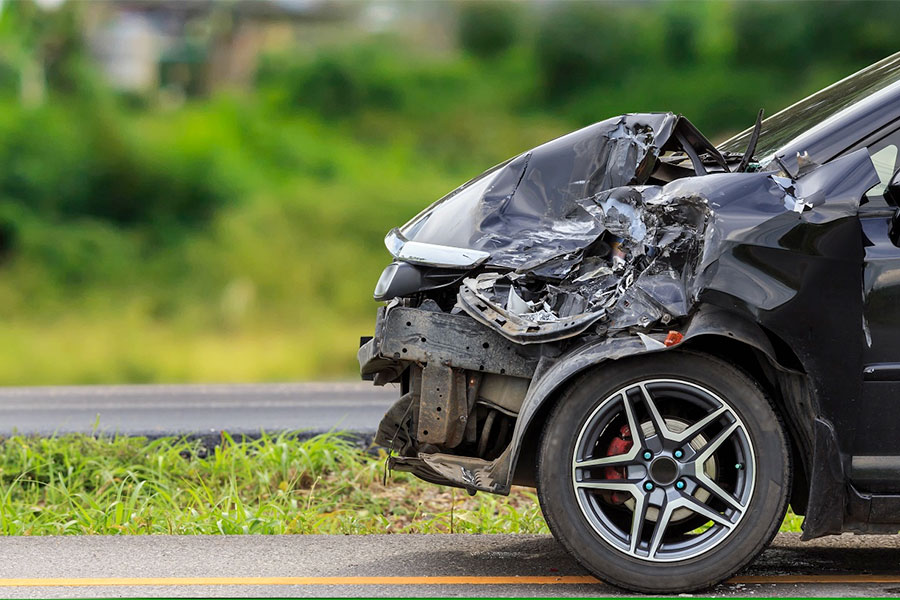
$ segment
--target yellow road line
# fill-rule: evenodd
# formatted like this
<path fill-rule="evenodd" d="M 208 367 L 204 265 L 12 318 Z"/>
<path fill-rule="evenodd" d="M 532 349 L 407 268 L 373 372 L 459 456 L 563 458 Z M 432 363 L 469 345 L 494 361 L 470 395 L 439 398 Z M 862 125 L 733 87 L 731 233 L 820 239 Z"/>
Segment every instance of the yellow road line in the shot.
<path fill-rule="evenodd" d="M 464 576 L 413 576 L 409 577 L 393 576 L 377 576 L 373 577 L 115 577 L 93 578 L 10 578 L 0 579 L 0 588 L 17 587 L 58 587 L 151 586 L 266 586 L 361 585 L 494 585 L 575 584 L 597 584 L 603 582 L 591 576 L 486 576 L 482 577 Z M 900 584 L 900 575 L 845 574 L 841 575 L 789 575 L 767 576 L 740 576 L 729 579 L 726 584 L 785 584 L 844 583 Z"/>
<path fill-rule="evenodd" d="M 596 578 L 589 576 L 495 576 L 482 577 L 458 576 L 413 577 L 378 576 L 374 577 L 157 577 L 65 578 L 16 578 L 0 579 L 0 587 L 54 587 L 135 586 L 188 586 L 204 585 L 211 586 L 230 585 L 243 586 L 266 585 L 449 585 L 534 584 L 587 584 L 600 583 Z"/>

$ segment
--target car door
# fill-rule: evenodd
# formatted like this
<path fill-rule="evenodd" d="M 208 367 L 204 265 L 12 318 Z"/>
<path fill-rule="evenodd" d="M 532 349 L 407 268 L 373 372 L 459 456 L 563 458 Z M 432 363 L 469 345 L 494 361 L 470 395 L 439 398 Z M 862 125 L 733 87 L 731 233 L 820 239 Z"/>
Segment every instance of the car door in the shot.
<path fill-rule="evenodd" d="M 900 492 L 900 432 L 897 427 L 900 416 L 900 244 L 897 209 L 884 194 L 891 177 L 900 169 L 900 127 L 866 144 L 881 182 L 866 193 L 868 201 L 861 206 L 859 213 L 865 249 L 863 288 L 864 305 L 863 322 L 864 345 L 861 399 L 858 403 L 856 436 L 851 463 L 851 479 L 860 490 L 875 492 Z"/>

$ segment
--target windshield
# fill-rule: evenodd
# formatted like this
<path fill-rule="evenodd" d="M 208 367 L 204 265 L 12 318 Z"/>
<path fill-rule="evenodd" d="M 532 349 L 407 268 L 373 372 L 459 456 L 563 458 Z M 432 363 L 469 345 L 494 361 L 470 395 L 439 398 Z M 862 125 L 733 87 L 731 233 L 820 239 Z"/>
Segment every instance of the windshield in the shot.
<path fill-rule="evenodd" d="M 755 154 L 763 162 L 767 162 L 769 157 L 792 140 L 845 109 L 900 80 L 900 52 L 882 60 L 808 97 L 764 120 Z M 740 153 L 745 151 L 752 132 L 752 127 L 725 142 L 719 146 L 720 151 Z"/>

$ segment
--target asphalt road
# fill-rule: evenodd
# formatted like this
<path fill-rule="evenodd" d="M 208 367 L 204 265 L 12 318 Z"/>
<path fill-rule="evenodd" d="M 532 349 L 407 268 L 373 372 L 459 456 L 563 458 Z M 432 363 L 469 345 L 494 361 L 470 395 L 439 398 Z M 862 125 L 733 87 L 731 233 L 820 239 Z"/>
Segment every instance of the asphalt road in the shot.
<path fill-rule="evenodd" d="M 311 536 L 150 536 L 4 537 L 0 573 L 0 597 L 247 596 L 363 596 L 367 597 L 480 596 L 615 596 L 623 593 L 588 576 L 551 537 L 526 535 L 435 535 Z M 796 534 L 782 534 L 755 563 L 727 583 L 696 596 L 900 596 L 900 536 L 853 537 L 841 536 L 800 544 Z"/>
<path fill-rule="evenodd" d="M 336 428 L 350 431 L 373 432 L 385 411 L 400 394 L 393 386 L 377 388 L 368 382 L 354 383 L 314 383 L 282 384 L 82 386 L 0 388 L 0 434 L 19 433 L 36 434 L 101 431 L 131 435 L 158 435 L 184 433 L 200 434 L 213 431 L 226 430 L 233 433 L 257 433 L 261 430 L 274 431 L 303 429 L 319 432 Z"/>

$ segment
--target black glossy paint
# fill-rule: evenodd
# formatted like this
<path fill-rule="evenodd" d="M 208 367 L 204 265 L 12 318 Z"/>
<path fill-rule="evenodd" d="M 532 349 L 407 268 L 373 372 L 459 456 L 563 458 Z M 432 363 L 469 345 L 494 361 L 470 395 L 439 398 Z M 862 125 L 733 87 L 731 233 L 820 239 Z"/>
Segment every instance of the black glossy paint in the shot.
<path fill-rule="evenodd" d="M 670 113 L 650 113 L 617 117 L 594 124 L 546 143 L 511 159 L 485 172 L 432 205 L 401 228 L 401 232 L 408 240 L 491 252 L 490 266 L 514 269 L 532 268 L 553 258 L 581 250 L 595 241 L 603 228 L 578 205 L 577 201 L 614 187 L 646 183 L 656 166 L 657 159 L 674 133 L 688 137 L 700 147 L 714 152 L 712 145 L 684 119 Z"/>
<path fill-rule="evenodd" d="M 732 154 L 727 165 L 689 123 L 671 114 L 629 115 L 604 121 L 524 153 L 458 189 L 409 222 L 402 231 L 410 240 L 492 252 L 485 269 L 530 274 L 559 260 L 537 278 L 560 286 L 571 280 L 569 274 L 609 228 L 607 211 L 596 208 L 612 194 L 626 194 L 639 214 L 661 205 L 677 211 L 700 198 L 708 209 L 695 253 L 686 253 L 676 270 L 685 310 L 656 311 L 651 318 L 631 320 L 616 327 L 616 313 L 602 329 L 575 330 L 569 338 L 539 339 L 541 358 L 517 418 L 510 445 L 502 455 L 485 465 L 470 457 L 424 454 L 413 471 L 434 481 L 504 494 L 522 470 L 516 468 L 523 443 L 540 428 L 542 410 L 571 378 L 586 369 L 626 356 L 666 350 L 649 344 L 672 328 L 685 333 L 685 344 L 743 346 L 760 356 L 760 376 L 766 378 L 789 426 L 808 485 L 807 538 L 848 529 L 866 531 L 893 520 L 869 516 L 875 503 L 867 493 L 900 493 L 900 460 L 900 439 L 896 425 L 900 412 L 900 258 L 893 210 L 882 201 L 867 203 L 866 192 L 879 182 L 866 148 L 848 151 L 900 120 L 900 85 L 894 80 L 870 95 L 862 94 L 807 130 L 787 137 L 775 153 L 781 158 L 752 173 L 731 172 Z M 875 66 L 900 79 L 900 53 Z M 461 465 L 483 477 L 483 486 L 455 479 Z M 489 327 L 501 327 L 462 302 L 459 309 Z M 815 122 L 815 101 L 803 105 L 806 117 Z M 666 150 L 682 151 L 682 158 L 659 160 Z M 514 335 L 499 331 L 518 344 Z"/>
<path fill-rule="evenodd" d="M 895 417 L 900 413 L 900 323 L 900 250 L 891 239 L 890 233 L 894 212 L 889 209 L 862 212 L 860 219 L 865 237 L 865 258 L 864 281 L 865 300 L 864 311 L 868 341 L 863 350 L 864 365 L 862 398 L 859 407 L 859 424 L 853 456 L 900 456 L 900 438 L 897 434 Z M 883 483 L 880 487 L 900 492 L 900 470 L 896 479 L 888 484 Z"/>

